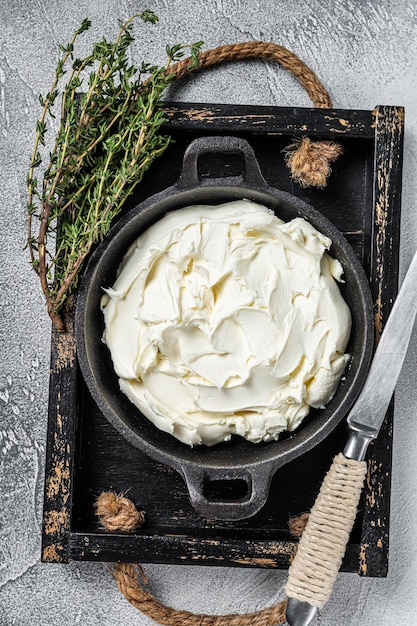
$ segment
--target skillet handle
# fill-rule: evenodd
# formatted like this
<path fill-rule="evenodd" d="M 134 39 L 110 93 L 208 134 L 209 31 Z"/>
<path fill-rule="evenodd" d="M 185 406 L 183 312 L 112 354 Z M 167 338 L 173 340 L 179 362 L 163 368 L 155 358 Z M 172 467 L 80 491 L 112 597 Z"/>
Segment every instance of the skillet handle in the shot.
<path fill-rule="evenodd" d="M 193 188 L 197 186 L 213 186 L 227 183 L 228 186 L 239 185 L 244 184 L 249 187 L 265 186 L 267 184 L 261 173 L 260 168 L 253 149 L 246 140 L 238 137 L 230 136 L 212 136 L 208 137 L 200 137 L 191 142 L 184 154 L 182 172 L 176 184 L 180 189 L 184 189 Z M 227 176 L 225 171 L 225 175 L 220 177 L 203 177 L 199 175 L 198 163 L 200 156 L 208 154 L 217 154 L 238 154 L 242 156 L 244 165 L 244 170 L 242 174 L 238 176 Z"/>
<path fill-rule="evenodd" d="M 192 466 L 186 466 L 181 469 L 188 489 L 191 502 L 196 511 L 208 519 L 214 519 L 235 521 L 248 518 L 256 514 L 264 505 L 268 497 L 271 479 L 274 469 L 267 465 L 242 470 L 222 468 L 207 468 Z M 223 495 L 210 495 L 210 490 L 214 493 L 217 489 Z"/>

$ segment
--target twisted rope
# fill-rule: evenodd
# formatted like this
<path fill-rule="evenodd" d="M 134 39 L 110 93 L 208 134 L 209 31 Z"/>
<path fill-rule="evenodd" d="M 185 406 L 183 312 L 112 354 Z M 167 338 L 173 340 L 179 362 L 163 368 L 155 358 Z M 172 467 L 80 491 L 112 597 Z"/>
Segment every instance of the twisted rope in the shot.
<path fill-rule="evenodd" d="M 264 609 L 252 613 L 238 614 L 215 615 L 197 614 L 163 605 L 148 591 L 143 586 L 147 581 L 141 566 L 130 563 L 116 563 L 113 567 L 113 575 L 121 592 L 134 607 L 155 621 L 163 626 L 274 626 L 285 623 L 286 600 L 280 602 Z M 103 492 L 96 500 L 96 512 L 104 529 L 112 531 L 121 530 L 128 532 L 132 532 L 142 525 L 145 519 L 144 514 L 138 511 L 135 506 L 128 498 L 118 495 L 113 492 Z M 305 514 L 299 518 L 292 518 L 289 523 L 290 530 L 295 536 L 299 536 L 309 517 Z"/>
<path fill-rule="evenodd" d="M 282 46 L 271 42 L 256 41 L 255 41 L 220 46 L 199 54 L 199 66 L 195 69 L 200 70 L 225 62 L 245 60 L 249 58 L 261 58 L 276 62 L 293 74 L 306 90 L 315 108 L 332 108 L 332 101 L 326 89 L 313 71 L 294 53 Z M 186 58 L 168 68 L 179 79 L 190 72 L 191 59 Z"/>
<path fill-rule="evenodd" d="M 332 108 L 332 102 L 329 94 L 314 72 L 296 55 L 284 47 L 271 42 L 254 41 L 232 44 L 217 47 L 199 54 L 199 67 L 190 69 L 191 59 L 187 58 L 171 66 L 168 71 L 174 75 L 177 80 L 193 71 L 202 69 L 225 62 L 244 60 L 250 58 L 259 58 L 277 62 L 294 76 L 306 90 L 315 108 Z M 331 172 L 331 165 L 343 152 L 342 145 L 336 142 L 323 140 L 313 141 L 306 137 L 302 137 L 299 141 L 293 143 L 285 149 L 285 160 L 293 178 L 301 187 L 311 187 L 324 188 L 327 184 L 327 179 Z"/>

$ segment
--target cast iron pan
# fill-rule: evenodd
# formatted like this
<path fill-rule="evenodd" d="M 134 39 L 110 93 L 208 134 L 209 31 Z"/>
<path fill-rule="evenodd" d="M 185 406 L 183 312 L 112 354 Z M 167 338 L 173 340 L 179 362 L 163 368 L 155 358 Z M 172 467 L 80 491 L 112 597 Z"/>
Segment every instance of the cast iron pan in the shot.
<path fill-rule="evenodd" d="M 271 479 L 279 467 L 304 453 L 323 440 L 347 414 L 361 388 L 371 359 L 373 343 L 373 326 L 372 303 L 366 276 L 353 250 L 339 231 L 323 216 L 303 201 L 289 194 L 270 187 L 263 178 L 253 151 L 245 140 L 234 137 L 203 137 L 192 142 L 185 154 L 181 176 L 175 185 L 149 198 L 132 210 L 115 225 L 93 254 L 84 274 L 77 301 L 75 329 L 79 362 L 86 383 L 101 412 L 127 440 L 155 459 L 172 467 L 182 475 L 187 485 L 191 501 L 197 511 L 208 518 L 235 520 L 247 518 L 259 511 L 267 500 Z M 108 349 L 102 341 L 103 321 L 100 305 L 103 288 L 114 284 L 118 266 L 131 243 L 149 226 L 170 211 L 193 204 L 215 204 L 245 198 L 269 207 L 284 221 L 301 216 L 333 241 L 331 252 L 343 265 L 345 282 L 340 288 L 352 314 L 352 332 L 347 350 L 352 356 L 334 397 L 324 410 L 313 411 L 296 432 L 284 436 L 277 442 L 254 444 L 234 435 L 231 441 L 210 447 L 198 446 L 191 448 L 156 428 L 121 392 Z M 207 153 L 219 154 L 230 153 L 241 155 L 244 163 L 244 174 L 237 177 L 199 179 L 198 158 Z M 218 481 L 233 493 L 242 495 L 236 499 L 229 497 L 217 499 L 207 495 Z"/>

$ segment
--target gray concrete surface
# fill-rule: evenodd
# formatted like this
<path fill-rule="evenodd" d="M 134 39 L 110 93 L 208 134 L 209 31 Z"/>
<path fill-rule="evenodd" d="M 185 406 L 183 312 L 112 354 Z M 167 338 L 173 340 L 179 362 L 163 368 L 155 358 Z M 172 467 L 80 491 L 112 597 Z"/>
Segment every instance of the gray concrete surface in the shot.
<path fill-rule="evenodd" d="M 86 15 L 94 24 L 81 43 L 84 51 L 103 35 L 114 36 L 118 17 L 124 19 L 148 5 L 160 15 L 159 27 L 137 29 L 138 40 L 133 48 L 133 59 L 163 62 L 165 42 L 205 40 L 205 49 L 225 43 L 255 39 L 271 40 L 293 49 L 317 72 L 331 92 L 336 107 L 369 109 L 378 104 L 405 105 L 406 119 L 401 265 L 403 274 L 417 245 L 417 75 L 417 4 L 412 0 L 332 0 L 250 0 L 150 0 L 147 4 L 126 0 L 0 0 L 0 204 L 1 210 L 0 303 L 0 625 L 108 626 L 147 625 L 152 622 L 132 608 L 120 594 L 108 572 L 99 564 L 50 565 L 40 563 L 40 538 L 48 383 L 50 323 L 46 315 L 37 279 L 30 269 L 25 245 L 25 179 L 38 113 L 37 94 L 47 92 L 57 58 L 58 43 L 64 43 Z M 316 622 L 322 626 L 388 626 L 417 624 L 417 384 L 417 336 L 415 332 L 398 387 L 394 448 L 390 569 L 387 579 L 362 579 L 354 575 L 340 574 L 332 598 Z M 146 565 L 152 589 L 164 603 L 199 612 L 251 611 L 282 599 L 285 572 L 256 570 Z M 230 66 L 205 74 L 176 89 L 175 97 L 181 100 L 310 106 L 306 95 L 286 73 L 257 61 L 249 66 Z"/>

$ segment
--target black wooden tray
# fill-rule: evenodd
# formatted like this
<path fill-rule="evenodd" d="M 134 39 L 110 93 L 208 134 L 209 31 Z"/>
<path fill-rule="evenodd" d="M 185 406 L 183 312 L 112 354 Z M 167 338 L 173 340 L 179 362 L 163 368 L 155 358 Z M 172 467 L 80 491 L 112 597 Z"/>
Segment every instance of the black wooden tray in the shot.
<path fill-rule="evenodd" d="M 213 522 L 200 517 L 191 506 L 183 480 L 175 471 L 152 460 L 126 442 L 101 415 L 88 393 L 78 368 L 74 339 L 71 332 L 61 335 L 52 331 L 50 391 L 43 529 L 42 560 L 48 562 L 67 562 L 71 560 L 129 561 L 288 568 L 297 545 L 289 533 L 287 520 L 311 508 L 333 456 L 345 446 L 346 428 L 343 423 L 320 445 L 277 471 L 266 507 L 255 516 L 242 522 Z M 374 300 L 376 336 L 381 332 L 397 292 L 403 128 L 404 113 L 402 108 L 382 106 L 370 111 L 169 103 L 165 105 L 169 120 L 163 129 L 176 140 L 151 168 L 128 206 L 174 183 L 178 177 L 185 148 L 196 136 L 212 134 L 232 134 L 246 138 L 254 149 L 267 183 L 304 199 L 324 214 L 345 234 L 358 256 L 369 279 Z M 341 569 L 367 576 L 386 576 L 388 564 L 389 520 L 393 407 L 391 405 L 378 440 L 371 446 L 366 484 L 357 519 Z M 334 165 L 326 190 L 306 190 L 291 182 L 284 160 L 283 150 L 293 138 L 303 135 L 316 138 L 331 138 L 344 143 L 344 154 Z M 146 525 L 135 534 L 111 534 L 101 529 L 94 512 L 94 501 L 99 492 L 110 489 L 125 493 L 146 513 Z M 236 175 L 242 165 L 232 159 L 225 163 L 218 155 L 200 162 L 200 176 L 215 176 L 219 168 Z"/>

